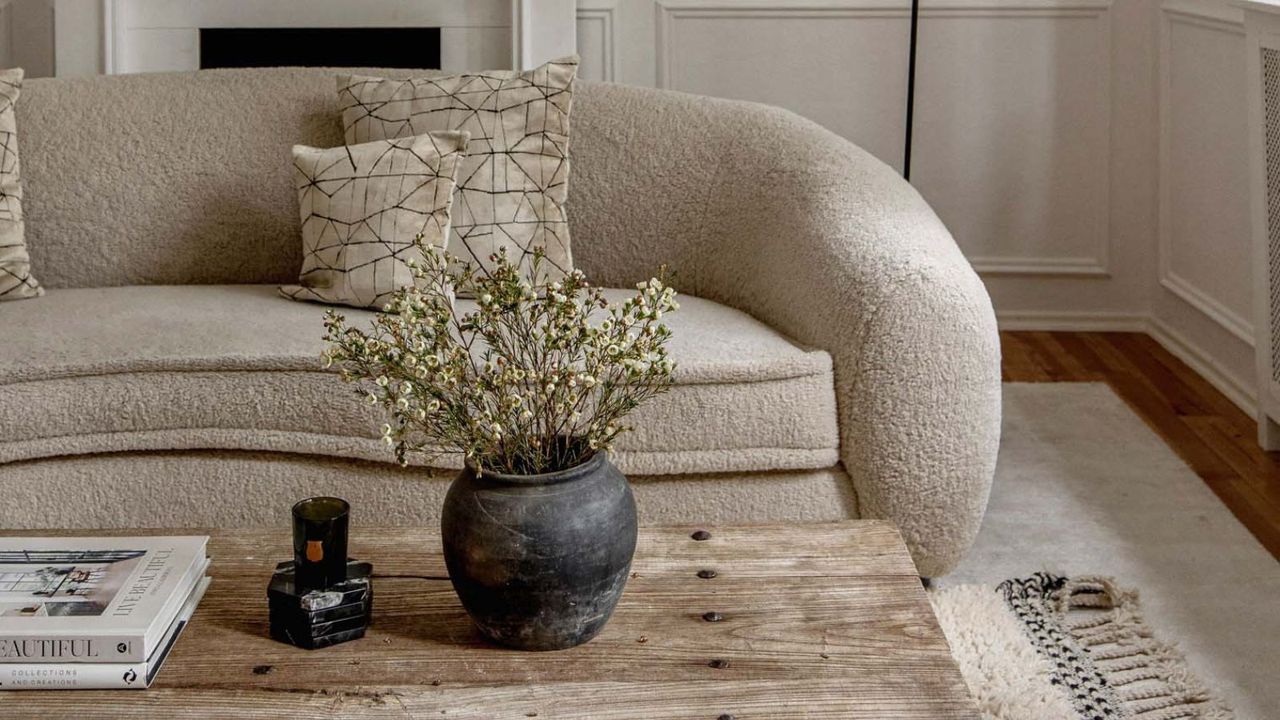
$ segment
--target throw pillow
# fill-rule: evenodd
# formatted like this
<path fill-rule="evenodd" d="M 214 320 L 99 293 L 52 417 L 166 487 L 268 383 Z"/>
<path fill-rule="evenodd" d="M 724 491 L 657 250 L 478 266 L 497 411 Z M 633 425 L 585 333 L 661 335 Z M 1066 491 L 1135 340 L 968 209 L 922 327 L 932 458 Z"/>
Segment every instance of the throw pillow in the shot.
<path fill-rule="evenodd" d="M 299 198 L 304 254 L 299 284 L 280 288 L 284 295 L 294 299 L 381 309 L 397 290 L 415 281 L 406 260 L 422 258 L 414 239 L 420 233 L 428 243 L 443 248 L 447 240 L 456 174 L 468 143 L 467 133 L 443 132 L 327 149 L 299 146 L 293 148 L 294 175 Z"/>
<path fill-rule="evenodd" d="M 546 258 L 541 272 L 546 278 L 561 277 L 573 269 L 565 208 L 569 170 L 569 121 L 573 82 L 578 66 L 578 56 L 569 56 L 526 72 L 499 71 L 402 80 L 340 75 L 337 82 L 347 144 L 447 130 L 468 131 L 472 138 L 460 171 L 448 250 L 452 254 L 487 269 L 490 255 L 503 248 L 528 271 L 533 249 L 542 247 Z"/>
<path fill-rule="evenodd" d="M 15 107 L 19 96 L 24 75 L 23 69 L 0 70 L 0 301 L 37 297 L 43 294 L 43 289 L 30 272 L 30 260 L 25 244 Z"/>

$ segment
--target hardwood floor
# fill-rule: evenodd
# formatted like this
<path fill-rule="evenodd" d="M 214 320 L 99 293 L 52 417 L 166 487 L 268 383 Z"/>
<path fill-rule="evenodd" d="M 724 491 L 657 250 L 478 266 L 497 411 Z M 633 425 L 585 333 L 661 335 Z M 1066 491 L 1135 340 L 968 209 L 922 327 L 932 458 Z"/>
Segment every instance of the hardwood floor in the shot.
<path fill-rule="evenodd" d="M 1266 453 L 1257 445 L 1255 421 L 1150 337 L 1142 333 L 1024 332 L 1002 332 L 1003 376 L 1006 382 L 1106 382 L 1204 481 L 1273 556 L 1280 560 L 1280 453 Z"/>

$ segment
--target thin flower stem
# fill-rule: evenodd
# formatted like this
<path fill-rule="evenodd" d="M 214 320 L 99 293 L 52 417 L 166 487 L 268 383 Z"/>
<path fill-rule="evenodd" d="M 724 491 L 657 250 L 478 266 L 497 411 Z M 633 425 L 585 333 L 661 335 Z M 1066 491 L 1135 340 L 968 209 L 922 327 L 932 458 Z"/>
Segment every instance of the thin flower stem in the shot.
<path fill-rule="evenodd" d="M 670 387 L 674 366 L 665 349 L 671 333 L 659 318 L 679 308 L 673 291 L 657 278 L 639 285 L 634 297 L 613 305 L 577 271 L 552 279 L 539 251 L 523 269 L 501 252 L 491 257 L 490 268 L 480 269 L 420 242 L 422 261 L 412 265 L 416 283 L 397 292 L 368 331 L 348 326 L 344 318 L 331 311 L 326 318 L 326 365 L 337 365 L 343 379 L 360 385 L 362 396 L 387 410 L 382 436 L 402 463 L 411 454 L 431 460 L 446 452 L 462 453 L 470 464 L 482 471 L 534 473 L 563 469 L 581 462 L 594 452 L 610 450 L 615 439 L 629 428 L 622 421 L 632 410 Z M 453 299 L 454 287 L 469 289 L 478 300 L 475 311 L 460 313 Z"/>

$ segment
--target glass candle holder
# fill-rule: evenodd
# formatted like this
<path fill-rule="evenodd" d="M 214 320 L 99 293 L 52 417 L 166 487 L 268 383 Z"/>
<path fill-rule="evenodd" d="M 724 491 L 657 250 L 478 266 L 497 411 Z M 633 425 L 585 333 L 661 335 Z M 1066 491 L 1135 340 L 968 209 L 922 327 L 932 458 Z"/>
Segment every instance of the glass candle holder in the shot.
<path fill-rule="evenodd" d="M 328 588 L 347 579 L 349 516 L 349 505 L 345 500 L 334 497 L 311 497 L 298 502 L 292 507 L 295 575 L 298 588 L 303 591 Z"/>

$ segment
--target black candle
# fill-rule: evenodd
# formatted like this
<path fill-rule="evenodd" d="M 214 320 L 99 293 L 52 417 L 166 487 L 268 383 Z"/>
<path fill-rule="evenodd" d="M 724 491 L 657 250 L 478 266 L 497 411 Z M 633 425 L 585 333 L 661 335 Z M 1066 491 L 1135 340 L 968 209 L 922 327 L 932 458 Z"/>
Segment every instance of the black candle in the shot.
<path fill-rule="evenodd" d="M 298 588 L 302 591 L 327 588 L 346 579 L 349 518 L 349 504 L 344 500 L 334 497 L 313 497 L 298 502 L 292 507 L 295 575 Z"/>

